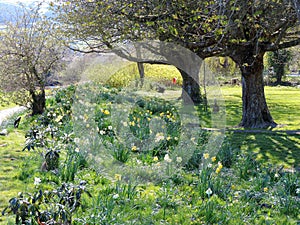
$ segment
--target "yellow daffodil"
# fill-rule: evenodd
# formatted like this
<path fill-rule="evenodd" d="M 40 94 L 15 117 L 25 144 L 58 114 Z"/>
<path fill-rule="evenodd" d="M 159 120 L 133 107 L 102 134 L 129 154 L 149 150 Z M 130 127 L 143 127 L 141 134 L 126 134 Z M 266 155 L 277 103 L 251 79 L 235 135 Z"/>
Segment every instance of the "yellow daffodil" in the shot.
<path fill-rule="evenodd" d="M 204 159 L 208 159 L 209 157 L 209 155 L 210 154 L 206 153 L 202 156 L 204 156 Z"/>
<path fill-rule="evenodd" d="M 118 181 L 120 181 L 122 177 L 122 175 L 120 174 L 115 174 L 115 179 Z"/>

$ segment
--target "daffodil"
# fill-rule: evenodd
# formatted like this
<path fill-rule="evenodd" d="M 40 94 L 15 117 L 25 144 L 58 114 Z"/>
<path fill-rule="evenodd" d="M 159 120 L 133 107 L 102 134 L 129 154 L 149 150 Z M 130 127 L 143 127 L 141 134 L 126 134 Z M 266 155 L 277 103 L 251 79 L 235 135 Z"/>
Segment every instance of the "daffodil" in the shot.
<path fill-rule="evenodd" d="M 122 175 L 120 174 L 115 174 L 115 179 L 118 181 L 120 181 L 122 177 Z"/>
<path fill-rule="evenodd" d="M 211 188 L 209 188 L 206 190 L 206 194 L 209 196 L 213 193 L 212 192 Z"/>
<path fill-rule="evenodd" d="M 206 153 L 202 156 L 204 156 L 204 159 L 208 159 L 209 157 L 209 155 L 210 154 Z"/>
<path fill-rule="evenodd" d="M 37 186 L 41 183 L 41 179 L 37 177 L 35 177 L 34 180 L 34 185 Z"/>
<path fill-rule="evenodd" d="M 169 163 L 173 161 L 172 160 L 167 153 L 164 157 L 164 160 Z"/>
<path fill-rule="evenodd" d="M 176 161 L 177 163 L 181 163 L 182 162 L 182 158 L 180 157 L 176 157 Z"/>

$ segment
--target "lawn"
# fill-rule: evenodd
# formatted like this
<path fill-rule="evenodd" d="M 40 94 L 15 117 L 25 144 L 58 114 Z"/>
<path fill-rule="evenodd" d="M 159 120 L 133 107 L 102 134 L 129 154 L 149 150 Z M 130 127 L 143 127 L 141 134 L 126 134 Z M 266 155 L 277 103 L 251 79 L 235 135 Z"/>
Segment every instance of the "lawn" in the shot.
<path fill-rule="evenodd" d="M 272 116 L 274 120 L 279 126 L 273 130 L 300 130 L 300 113 L 299 115 L 300 107 L 300 89 L 292 87 L 265 87 L 265 93 L 268 106 Z M 228 127 L 237 126 L 241 120 L 242 112 L 241 87 L 236 86 L 232 87 L 222 87 L 222 92 L 223 96 L 226 101 L 226 111 L 227 125 Z"/>
<path fill-rule="evenodd" d="M 290 172 L 294 167 L 299 167 L 300 156 L 299 149 L 300 145 L 299 134 L 291 135 L 278 130 L 299 130 L 299 104 L 295 104 L 300 96 L 298 89 L 282 87 L 266 87 L 268 103 L 275 121 L 281 125 L 272 132 L 237 132 L 236 126 L 239 122 L 241 114 L 241 87 L 221 87 L 226 104 L 227 126 L 230 130 L 225 133 L 225 138 L 218 150 L 209 151 L 208 146 L 215 146 L 209 141 L 219 137 L 219 132 L 200 130 L 183 130 L 180 125 L 183 120 L 177 98 L 180 91 L 172 90 L 166 95 L 157 95 L 152 91 L 140 92 L 135 96 L 115 89 L 97 86 L 90 86 L 72 87 L 60 91 L 52 98 L 48 99 L 48 108 L 44 115 L 31 119 L 25 118 L 18 129 L 12 129 L 12 123 L 8 123 L 10 134 L 0 139 L 0 208 L 2 212 L 11 197 L 15 197 L 10 205 L 31 224 L 53 220 L 58 223 L 73 224 L 300 224 L 300 172 Z M 15 215 L 5 216 L 0 217 L 0 224 L 14 224 Z M 41 170 L 42 161 L 48 162 L 48 171 Z M 59 156 L 58 164 L 55 156 L 56 152 Z M 25 146 L 30 150 L 21 151 Z"/>
<path fill-rule="evenodd" d="M 278 123 L 278 127 L 273 129 L 274 132 L 266 132 L 260 133 L 253 131 L 252 133 L 244 132 L 228 132 L 227 135 L 234 147 L 240 148 L 241 150 L 250 151 L 257 154 L 257 158 L 265 164 L 269 163 L 273 164 L 282 165 L 286 167 L 300 167 L 300 134 L 290 134 L 283 131 L 293 130 L 300 131 L 300 89 L 291 87 L 266 87 L 265 92 L 269 108 L 274 120 Z M 226 123 L 228 128 L 234 130 L 240 121 L 242 114 L 241 87 L 236 86 L 234 87 L 222 87 L 222 91 L 226 104 Z"/>

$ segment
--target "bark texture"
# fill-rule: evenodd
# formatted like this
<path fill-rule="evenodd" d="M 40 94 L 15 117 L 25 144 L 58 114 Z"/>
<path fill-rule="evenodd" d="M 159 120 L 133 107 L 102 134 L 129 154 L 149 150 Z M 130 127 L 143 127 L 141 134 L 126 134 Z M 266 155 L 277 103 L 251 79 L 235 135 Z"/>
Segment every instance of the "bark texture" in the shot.
<path fill-rule="evenodd" d="M 249 48 L 244 51 L 239 51 L 239 55 L 233 55 L 233 59 L 239 66 L 241 70 L 242 74 L 242 100 L 243 104 L 242 111 L 242 119 L 240 125 L 245 128 L 264 128 L 275 127 L 277 124 L 274 122 L 267 105 L 265 96 L 263 78 L 263 58 L 264 52 L 257 54 L 253 53 L 253 48 Z"/>
<path fill-rule="evenodd" d="M 44 112 L 46 104 L 45 91 L 46 90 L 41 90 L 40 92 L 36 93 L 35 91 L 31 91 L 30 93 L 32 97 L 32 115 L 36 115 L 41 114 Z"/>

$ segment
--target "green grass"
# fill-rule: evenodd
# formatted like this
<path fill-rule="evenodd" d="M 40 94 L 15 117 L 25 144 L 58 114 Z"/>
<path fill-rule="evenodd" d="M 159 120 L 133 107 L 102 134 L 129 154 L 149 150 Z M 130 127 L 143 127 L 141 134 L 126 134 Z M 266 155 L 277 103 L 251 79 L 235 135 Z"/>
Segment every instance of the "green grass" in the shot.
<path fill-rule="evenodd" d="M 290 87 L 266 87 L 265 92 L 268 106 L 273 118 L 279 125 L 272 131 L 276 131 L 279 133 L 273 133 L 269 132 L 265 133 L 238 133 L 228 132 L 227 135 L 234 147 L 239 148 L 244 151 L 256 153 L 258 159 L 265 164 L 270 163 L 274 165 L 282 165 L 289 168 L 294 167 L 300 167 L 300 138 L 298 133 L 293 135 L 277 131 L 296 130 L 300 130 L 300 91 L 298 88 Z M 227 87 L 222 87 L 222 91 L 226 104 L 226 120 L 227 128 L 235 128 L 241 120 L 242 112 L 241 87 L 236 86 L 234 87 Z"/>
<path fill-rule="evenodd" d="M 283 133 L 255 133 L 257 134 L 241 133 L 227 132 L 227 136 L 229 141 L 233 147 L 239 149 L 243 152 L 251 152 L 255 154 L 258 161 L 259 161 L 265 165 L 271 164 L 275 166 L 283 166 L 286 168 L 300 168 L 300 140 L 299 135 L 290 135 Z"/>
<path fill-rule="evenodd" d="M 232 163 L 230 167 L 222 169 L 221 173 L 215 173 L 215 167 L 209 179 L 205 178 L 205 174 L 183 171 L 170 179 L 160 183 L 139 184 L 136 190 L 131 189 L 128 193 L 121 188 L 130 188 L 126 185 L 112 182 L 104 178 L 90 169 L 81 170 L 76 174 L 75 181 L 86 180 L 89 184 L 89 189 L 93 195 L 93 199 L 84 197 L 82 204 L 92 207 L 85 211 L 79 211 L 77 216 L 90 218 L 90 212 L 97 214 L 102 213 L 106 216 L 101 218 L 108 224 L 113 224 L 117 220 L 123 223 L 126 221 L 147 224 L 222 224 L 224 220 L 228 224 L 297 224 L 300 220 L 299 209 L 293 207 L 297 206 L 293 198 L 284 199 L 287 194 L 285 186 L 294 179 L 285 174 L 273 182 L 274 176 L 267 168 L 277 168 L 282 165 L 286 168 L 300 167 L 300 140 L 299 135 L 289 135 L 283 132 L 253 133 L 227 131 L 226 138 L 227 147 L 222 147 L 227 150 L 225 157 L 229 157 L 229 151 L 233 150 Z M 41 156 L 35 152 L 22 152 L 25 140 L 24 136 L 30 125 L 30 119 L 23 119 L 19 129 L 12 129 L 12 123 L 8 123 L 10 134 L 5 137 L 0 136 L 0 211 L 7 205 L 8 200 L 22 191 L 32 192 L 34 190 L 33 181 L 35 176 L 43 178 L 42 185 L 44 189 L 51 188 L 60 179 L 49 173 L 40 173 Z M 287 124 L 274 130 L 285 130 L 300 129 L 298 112 L 300 107 L 297 100 L 300 96 L 298 89 L 281 87 L 267 87 L 266 92 L 268 104 L 275 121 L 279 124 Z M 226 103 L 227 127 L 232 128 L 238 125 L 241 118 L 241 87 L 221 87 Z M 172 90 L 161 96 L 167 99 L 177 98 L 180 91 Z M 253 154 L 260 164 L 259 169 L 246 157 Z M 209 197 L 205 194 L 208 186 L 219 194 Z M 15 223 L 5 217 L 0 217 L 0 225 Z M 284 202 L 279 205 L 278 200 L 281 195 Z M 217 155 L 218 159 L 213 166 L 217 166 L 217 161 L 223 158 Z M 136 157 L 137 153 L 130 153 L 131 156 Z M 265 207 L 261 205 L 271 205 L 272 207 Z M 248 169 L 247 164 L 252 164 Z M 276 196 L 276 201 L 271 198 Z M 103 106 L 107 103 L 102 102 Z M 295 176 L 299 177 L 298 172 Z"/>
<path fill-rule="evenodd" d="M 21 151 L 23 148 L 25 139 L 24 137 L 25 133 L 21 130 L 12 130 L 8 136 L 4 137 L 0 135 L 0 194 L 1 192 L 0 199 L 0 208 L 2 212 L 4 206 L 6 206 L 9 199 L 17 195 L 20 191 L 24 191 L 28 185 L 24 185 L 23 181 L 18 179 L 19 174 L 24 160 L 28 154 Z M 0 224 L 6 224 L 1 222 L 5 218 L 0 217 Z"/>
<path fill-rule="evenodd" d="M 226 131 L 226 136 L 234 148 L 238 148 L 245 152 L 251 152 L 257 155 L 257 159 L 261 162 L 266 165 L 270 163 L 277 166 L 283 166 L 286 168 L 291 168 L 300 167 L 300 139 L 299 134 L 287 134 L 283 131 L 292 130 L 300 130 L 300 91 L 298 88 L 290 87 L 265 87 L 267 102 L 274 120 L 279 124 L 277 128 L 273 129 L 276 133 L 272 132 L 260 133 L 234 132 Z M 221 89 L 226 105 L 226 128 L 236 130 L 242 116 L 242 110 L 241 87 L 237 86 L 223 86 Z M 180 89 L 176 92 L 172 91 L 167 91 L 163 96 L 165 99 L 169 99 L 180 96 Z"/>
<path fill-rule="evenodd" d="M 8 104 L 3 103 L 5 104 L 0 104 L 0 110 L 2 110 L 14 107 L 15 105 L 16 107 L 16 105 L 12 103 Z"/>
<path fill-rule="evenodd" d="M 279 126 L 273 130 L 300 130 L 300 91 L 298 88 L 290 87 L 265 87 L 265 93 L 268 106 L 272 116 L 274 120 Z M 221 88 L 226 104 L 226 121 L 228 127 L 233 127 L 238 125 L 241 119 L 242 115 L 242 110 L 241 87 L 236 86 L 234 87 L 230 87 L 226 86 Z"/>

